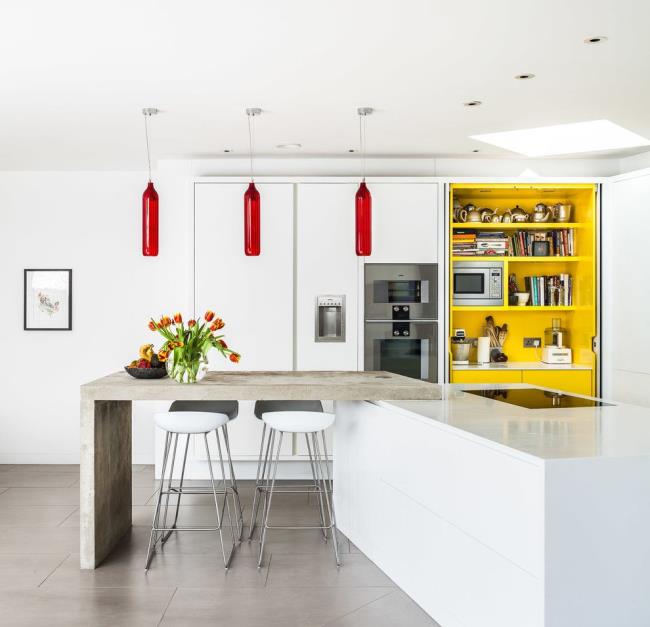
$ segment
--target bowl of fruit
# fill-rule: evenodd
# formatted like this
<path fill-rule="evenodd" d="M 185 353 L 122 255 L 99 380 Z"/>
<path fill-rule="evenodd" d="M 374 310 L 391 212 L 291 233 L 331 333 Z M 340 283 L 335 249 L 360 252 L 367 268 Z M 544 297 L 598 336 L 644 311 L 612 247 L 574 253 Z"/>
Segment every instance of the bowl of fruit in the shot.
<path fill-rule="evenodd" d="M 125 366 L 125 371 L 135 378 L 142 379 L 157 379 L 167 377 L 167 371 L 164 363 L 159 360 L 157 355 L 154 350 L 153 344 L 145 344 L 140 347 L 139 352 L 139 358 L 133 361 L 127 366 Z"/>

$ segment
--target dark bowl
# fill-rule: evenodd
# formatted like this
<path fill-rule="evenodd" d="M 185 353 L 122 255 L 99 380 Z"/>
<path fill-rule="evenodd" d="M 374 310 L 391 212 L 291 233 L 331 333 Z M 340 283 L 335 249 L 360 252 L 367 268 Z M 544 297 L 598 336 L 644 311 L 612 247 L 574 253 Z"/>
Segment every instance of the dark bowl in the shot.
<path fill-rule="evenodd" d="M 163 378 L 167 376 L 167 372 L 165 367 L 153 368 L 146 368 L 128 367 L 124 367 L 125 371 L 129 374 L 135 378 L 140 379 L 158 379 Z"/>

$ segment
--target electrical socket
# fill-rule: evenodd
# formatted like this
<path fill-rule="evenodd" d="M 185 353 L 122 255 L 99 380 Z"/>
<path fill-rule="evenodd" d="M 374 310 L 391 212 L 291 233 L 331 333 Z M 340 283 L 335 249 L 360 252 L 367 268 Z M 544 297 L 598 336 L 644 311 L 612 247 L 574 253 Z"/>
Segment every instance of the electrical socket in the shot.
<path fill-rule="evenodd" d="M 537 337 L 524 337 L 523 342 L 524 349 L 525 348 L 539 348 L 541 345 L 541 338 Z"/>

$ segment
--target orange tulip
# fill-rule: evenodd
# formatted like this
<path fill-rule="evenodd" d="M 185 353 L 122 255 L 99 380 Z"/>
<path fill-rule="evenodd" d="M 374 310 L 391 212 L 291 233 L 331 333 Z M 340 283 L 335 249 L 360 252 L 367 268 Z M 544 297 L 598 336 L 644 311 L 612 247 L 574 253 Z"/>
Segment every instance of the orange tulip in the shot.
<path fill-rule="evenodd" d="M 215 325 L 217 330 L 222 329 L 225 325 L 224 321 L 220 318 L 216 318 L 214 322 L 214 326 Z"/>
<path fill-rule="evenodd" d="M 156 331 L 158 327 L 157 326 L 156 322 L 153 320 L 151 320 L 148 325 L 149 329 L 152 331 Z"/>
<path fill-rule="evenodd" d="M 211 322 L 215 315 L 213 311 L 209 310 L 205 313 L 204 317 L 207 322 Z"/>
<path fill-rule="evenodd" d="M 193 328 L 196 324 L 196 320 L 192 319 L 191 318 L 188 322 L 188 326 L 189 328 Z"/>
<path fill-rule="evenodd" d="M 237 363 L 240 361 L 240 355 L 236 353 L 231 353 L 231 354 L 229 357 L 230 361 Z"/>
<path fill-rule="evenodd" d="M 211 325 L 210 325 L 209 329 L 214 332 L 215 331 L 219 330 L 218 329 L 217 325 L 214 323 Z"/>
<path fill-rule="evenodd" d="M 228 348 L 226 342 L 223 340 L 219 340 L 218 342 L 221 346 L 222 348 L 226 349 Z"/>
<path fill-rule="evenodd" d="M 175 313 L 173 317 L 175 323 L 180 324 L 182 323 L 182 318 L 181 313 Z"/>
<path fill-rule="evenodd" d="M 166 361 L 169 354 L 169 351 L 165 350 L 160 350 L 158 353 L 158 357 L 159 361 L 164 362 Z"/>

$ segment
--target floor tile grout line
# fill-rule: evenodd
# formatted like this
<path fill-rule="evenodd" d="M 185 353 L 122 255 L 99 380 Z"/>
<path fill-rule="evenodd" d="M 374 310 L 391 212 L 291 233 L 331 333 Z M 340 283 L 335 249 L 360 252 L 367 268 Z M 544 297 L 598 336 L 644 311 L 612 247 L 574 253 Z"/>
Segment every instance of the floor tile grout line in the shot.
<path fill-rule="evenodd" d="M 39 584 L 36 588 L 40 588 L 50 576 L 60 568 L 64 562 L 65 562 L 70 558 L 72 554 L 68 553 L 64 559 L 50 572 L 46 576 Z"/>
<path fill-rule="evenodd" d="M 387 597 L 396 591 L 392 590 L 382 595 L 377 598 L 370 601 L 349 612 L 347 612 L 328 621 L 320 627 L 326 627 L 346 617 L 347 616 L 351 615 L 376 602 Z"/>
<path fill-rule="evenodd" d="M 164 609 L 160 619 L 157 624 L 157 626 L 160 626 L 165 617 L 166 613 L 170 606 L 178 590 L 178 586 L 177 588 L 176 586 L 169 600 Z"/>
<path fill-rule="evenodd" d="M 64 518 L 56 527 L 60 527 L 75 514 L 80 510 L 80 507 L 75 507 L 73 511 Z"/>

